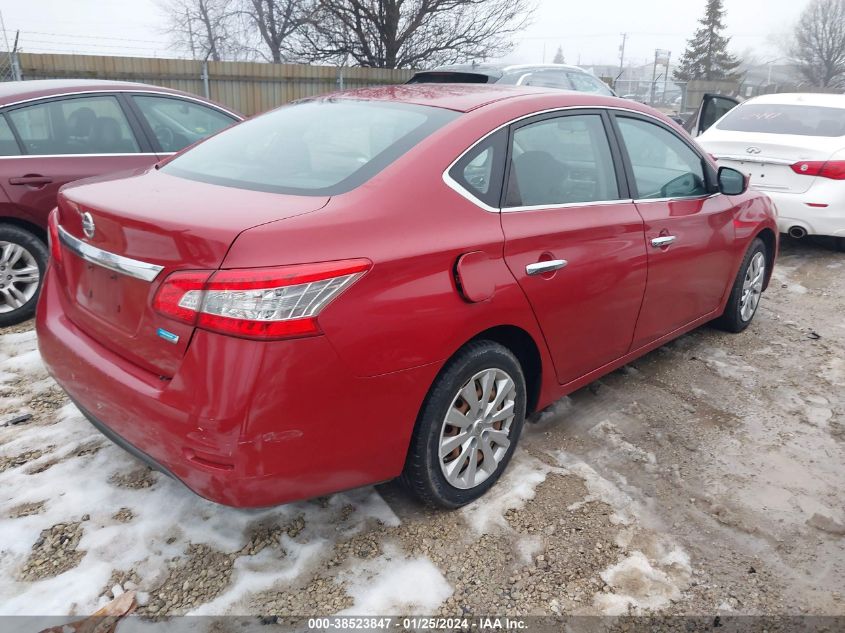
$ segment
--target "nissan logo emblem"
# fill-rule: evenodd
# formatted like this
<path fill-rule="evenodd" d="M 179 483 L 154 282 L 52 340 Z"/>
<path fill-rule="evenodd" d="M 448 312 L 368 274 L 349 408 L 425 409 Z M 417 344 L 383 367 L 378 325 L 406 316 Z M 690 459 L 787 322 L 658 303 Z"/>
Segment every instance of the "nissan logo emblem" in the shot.
<path fill-rule="evenodd" d="M 92 216 L 89 212 L 81 212 L 81 219 L 82 229 L 84 234 L 88 239 L 92 239 L 95 234 L 96 228 L 94 220 Z"/>
<path fill-rule="evenodd" d="M 747 148 L 746 151 L 749 154 L 759 154 L 761 153 L 761 149 L 757 147 L 752 146 Z"/>

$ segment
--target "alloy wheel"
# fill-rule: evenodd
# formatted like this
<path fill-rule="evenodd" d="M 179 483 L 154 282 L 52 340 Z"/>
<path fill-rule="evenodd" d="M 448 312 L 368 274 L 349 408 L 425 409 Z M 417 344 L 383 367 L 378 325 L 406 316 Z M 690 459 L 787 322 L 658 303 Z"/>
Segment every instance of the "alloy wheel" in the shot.
<path fill-rule="evenodd" d="M 754 315 L 758 306 L 762 293 L 766 269 L 765 258 L 763 252 L 757 252 L 752 258 L 747 268 L 743 285 L 740 303 L 740 316 L 744 322 L 750 321 Z"/>
<path fill-rule="evenodd" d="M 28 250 L 19 244 L 6 241 L 0 241 L 0 313 L 8 313 L 20 309 L 32 299 L 38 289 L 41 276 L 35 256 Z"/>
<path fill-rule="evenodd" d="M 479 372 L 463 385 L 453 399 L 442 425 L 439 444 L 439 461 L 442 472 L 449 484 L 460 489 L 470 489 L 479 485 L 495 473 L 508 451 L 511 441 L 510 432 L 515 415 L 516 387 L 515 382 L 507 372 L 496 367 Z"/>

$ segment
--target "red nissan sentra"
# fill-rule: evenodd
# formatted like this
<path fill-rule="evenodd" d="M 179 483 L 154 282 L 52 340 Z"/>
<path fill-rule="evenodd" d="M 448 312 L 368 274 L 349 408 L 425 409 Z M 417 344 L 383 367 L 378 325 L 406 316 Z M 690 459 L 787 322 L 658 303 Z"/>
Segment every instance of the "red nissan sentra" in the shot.
<path fill-rule="evenodd" d="M 621 99 L 524 87 L 425 84 L 363 90 L 300 102 L 242 123 L 155 167 L 64 187 L 50 221 L 51 259 L 36 318 L 41 352 L 53 375 L 95 426 L 117 443 L 208 499 L 233 506 L 265 506 L 400 477 L 425 502 L 456 508 L 478 498 L 496 482 L 514 452 L 526 415 L 711 319 L 735 333 L 749 326 L 768 281 L 778 245 L 774 208 L 765 196 L 748 190 L 744 174 L 717 166 L 683 131 L 653 109 Z"/>

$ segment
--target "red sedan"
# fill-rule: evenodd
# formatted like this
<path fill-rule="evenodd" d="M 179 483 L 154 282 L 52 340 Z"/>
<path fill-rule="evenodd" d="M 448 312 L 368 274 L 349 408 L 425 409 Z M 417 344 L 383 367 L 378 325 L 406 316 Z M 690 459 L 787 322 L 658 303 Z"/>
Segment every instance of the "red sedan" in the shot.
<path fill-rule="evenodd" d="M 182 92 L 144 84 L 96 80 L 38 80 L 0 83 L 0 327 L 15 324 L 34 315 L 40 285 L 47 262 L 46 234 L 48 213 L 56 206 L 56 195 L 61 186 L 72 181 L 116 171 L 148 166 L 242 119 L 239 115 L 221 106 Z"/>
<path fill-rule="evenodd" d="M 717 166 L 681 129 L 653 109 L 620 99 L 524 87 L 431 84 L 363 90 L 291 104 L 234 127 L 151 169 L 64 187 L 50 225 L 52 257 L 37 316 L 40 350 L 53 375 L 92 423 L 113 440 L 208 499 L 233 506 L 265 506 L 400 477 L 425 502 L 456 508 L 479 497 L 496 482 L 514 452 L 526 415 L 710 320 L 735 333 L 749 326 L 770 276 L 778 244 L 774 210 L 766 197 L 749 190 L 742 173 Z"/>

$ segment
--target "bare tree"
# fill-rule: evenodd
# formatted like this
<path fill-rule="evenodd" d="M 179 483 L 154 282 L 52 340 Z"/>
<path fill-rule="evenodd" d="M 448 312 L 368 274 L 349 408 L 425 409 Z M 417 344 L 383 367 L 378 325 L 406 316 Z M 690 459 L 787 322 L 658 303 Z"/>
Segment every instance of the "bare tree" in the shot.
<path fill-rule="evenodd" d="M 246 40 L 250 32 L 257 31 L 262 46 L 256 50 L 258 55 L 272 62 L 279 63 L 291 57 L 292 38 L 313 16 L 318 0 L 242 0 L 241 14 L 245 18 Z"/>
<path fill-rule="evenodd" d="M 813 0 L 804 11 L 795 28 L 794 41 L 790 53 L 798 70 L 809 82 L 818 87 L 841 89 L 845 87 L 845 0 Z"/>
<path fill-rule="evenodd" d="M 169 31 L 176 47 L 189 52 L 194 59 L 210 59 L 216 61 L 232 56 L 237 49 L 235 33 L 237 13 L 227 0 L 164 0 L 161 6 L 169 14 Z"/>
<path fill-rule="evenodd" d="M 513 35 L 525 27 L 533 10 L 532 0 L 318 0 L 317 9 L 298 39 L 298 52 L 303 59 L 341 63 L 347 59 L 360 66 L 389 68 L 430 66 L 500 56 L 512 48 Z"/>

